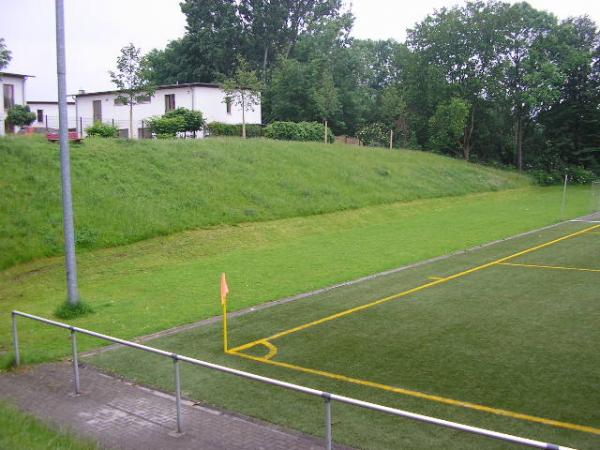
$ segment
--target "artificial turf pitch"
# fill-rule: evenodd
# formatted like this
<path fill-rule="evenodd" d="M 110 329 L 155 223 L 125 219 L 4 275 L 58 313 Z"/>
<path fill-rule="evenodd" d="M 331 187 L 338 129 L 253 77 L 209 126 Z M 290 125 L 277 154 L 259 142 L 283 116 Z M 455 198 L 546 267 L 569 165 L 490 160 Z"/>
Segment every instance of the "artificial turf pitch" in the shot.
<path fill-rule="evenodd" d="M 583 449 L 600 448 L 600 223 L 570 222 L 461 254 L 419 265 L 230 319 L 230 353 L 223 353 L 220 323 L 152 341 L 150 345 L 300 384 L 437 417 Z M 203 369 L 184 367 L 183 388 L 186 396 L 315 434 L 324 432 L 320 401 Z M 506 444 L 336 404 L 334 408 L 334 440 L 348 445 L 363 448 L 507 448 Z M 145 383 L 172 390 L 172 365 L 158 357 L 125 349 L 104 353 L 89 359 L 91 363 Z M 229 300 L 235 303 L 235 291 Z"/>

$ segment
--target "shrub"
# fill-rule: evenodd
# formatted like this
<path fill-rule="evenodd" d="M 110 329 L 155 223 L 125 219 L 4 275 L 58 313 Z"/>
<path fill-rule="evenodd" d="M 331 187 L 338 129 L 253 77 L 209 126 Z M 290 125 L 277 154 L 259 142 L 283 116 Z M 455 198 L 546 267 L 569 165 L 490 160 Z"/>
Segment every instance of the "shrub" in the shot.
<path fill-rule="evenodd" d="M 147 120 L 147 123 L 152 133 L 156 134 L 160 138 L 176 137 L 177 133 L 186 131 L 186 119 L 180 115 L 176 115 L 169 117 L 165 116 L 159 117 L 152 117 Z"/>
<path fill-rule="evenodd" d="M 6 117 L 6 121 L 10 124 L 18 126 L 27 126 L 31 124 L 36 118 L 36 114 L 31 112 L 29 106 L 16 105 L 9 109 Z"/>
<path fill-rule="evenodd" d="M 360 140 L 365 146 L 378 147 L 384 147 L 389 145 L 389 130 L 384 124 L 380 123 L 371 123 L 360 128 L 357 132 L 357 136 Z"/>
<path fill-rule="evenodd" d="M 99 122 L 96 122 L 91 126 L 85 129 L 88 136 L 95 136 L 105 138 L 115 138 L 119 136 L 119 130 L 117 127 Z"/>
<path fill-rule="evenodd" d="M 323 140 L 324 125 L 317 122 L 290 122 L 276 121 L 268 125 L 264 130 L 264 136 L 271 139 L 302 141 L 313 141 L 322 142 Z M 335 138 L 331 131 L 328 127 L 328 142 L 334 142 Z"/>
<path fill-rule="evenodd" d="M 213 136 L 242 136 L 242 124 L 228 124 L 220 122 L 212 122 L 207 125 L 209 134 Z M 258 124 L 246 124 L 246 136 L 250 138 L 251 137 L 259 137 L 263 136 L 263 129 L 262 125 Z"/>
<path fill-rule="evenodd" d="M 563 182 L 565 175 L 568 175 L 568 182 L 571 184 L 585 184 L 590 183 L 598 177 L 591 171 L 579 166 L 566 166 L 566 167 L 554 170 L 548 169 L 536 169 L 529 172 L 537 184 L 544 186 L 547 185 L 559 184 Z"/>
<path fill-rule="evenodd" d="M 193 111 L 186 108 L 181 107 L 174 110 L 168 112 L 161 117 L 166 118 L 181 118 L 184 125 L 182 129 L 178 130 L 178 132 L 187 132 L 194 133 L 202 128 L 205 122 L 202 113 L 199 111 Z"/>

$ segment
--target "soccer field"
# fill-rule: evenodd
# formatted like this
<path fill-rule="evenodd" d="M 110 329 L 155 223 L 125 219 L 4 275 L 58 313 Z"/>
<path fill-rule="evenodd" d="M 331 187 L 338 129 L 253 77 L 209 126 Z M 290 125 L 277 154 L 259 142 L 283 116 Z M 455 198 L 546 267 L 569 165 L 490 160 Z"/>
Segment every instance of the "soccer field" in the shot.
<path fill-rule="evenodd" d="M 150 345 L 322 389 L 417 412 L 582 449 L 600 447 L 600 223 L 591 221 L 566 223 L 473 250 L 382 274 L 230 319 L 230 351 L 225 355 L 222 348 L 220 323 L 152 341 Z M 314 400 L 253 383 L 188 367 L 184 374 L 184 392 L 190 397 L 313 433 L 322 434 L 321 409 Z M 362 448 L 507 448 L 505 444 L 336 405 L 333 437 L 341 443 Z M 169 365 L 151 356 L 120 349 L 91 358 L 92 363 L 156 386 L 171 390 L 172 378 Z"/>

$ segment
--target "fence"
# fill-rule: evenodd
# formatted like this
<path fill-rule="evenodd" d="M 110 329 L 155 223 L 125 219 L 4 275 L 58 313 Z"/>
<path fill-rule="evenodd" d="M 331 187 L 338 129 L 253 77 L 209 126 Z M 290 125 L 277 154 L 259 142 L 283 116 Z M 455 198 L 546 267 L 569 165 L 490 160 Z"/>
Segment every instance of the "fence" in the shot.
<path fill-rule="evenodd" d="M 76 394 L 80 394 L 80 385 L 77 344 L 77 333 L 83 334 L 166 357 L 172 359 L 174 364 L 175 397 L 177 432 L 182 434 L 181 395 L 181 380 L 179 363 L 183 362 L 229 374 L 313 396 L 322 398 L 324 403 L 325 429 L 325 437 L 327 449 L 331 450 L 333 445 L 332 434 L 332 417 L 331 402 L 337 402 L 422 422 L 516 444 L 542 449 L 563 450 L 575 450 L 570 448 L 471 426 L 384 406 L 310 388 L 266 377 L 177 354 L 121 339 L 18 311 L 12 311 L 12 331 L 16 366 L 20 366 L 20 349 L 18 335 L 17 317 L 23 317 L 64 329 L 70 330 L 71 335 L 72 357 L 74 377 L 74 389 Z"/>

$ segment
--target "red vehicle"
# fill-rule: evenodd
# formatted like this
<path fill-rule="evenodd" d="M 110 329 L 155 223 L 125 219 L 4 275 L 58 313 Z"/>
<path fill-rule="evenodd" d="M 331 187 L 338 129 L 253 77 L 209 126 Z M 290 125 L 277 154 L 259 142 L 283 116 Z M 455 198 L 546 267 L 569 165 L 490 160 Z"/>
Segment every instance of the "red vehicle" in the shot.
<path fill-rule="evenodd" d="M 69 132 L 68 133 L 68 139 L 69 141 L 78 143 L 81 142 L 82 138 L 77 131 L 71 131 Z M 47 133 L 47 137 L 48 141 L 53 142 L 57 142 L 61 139 L 60 138 L 58 133 Z"/>

